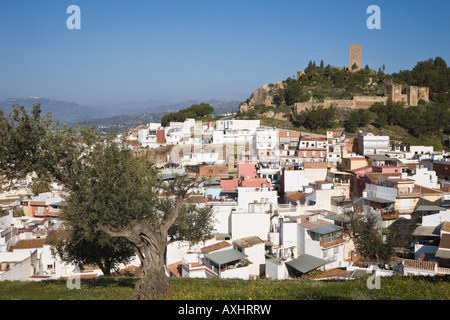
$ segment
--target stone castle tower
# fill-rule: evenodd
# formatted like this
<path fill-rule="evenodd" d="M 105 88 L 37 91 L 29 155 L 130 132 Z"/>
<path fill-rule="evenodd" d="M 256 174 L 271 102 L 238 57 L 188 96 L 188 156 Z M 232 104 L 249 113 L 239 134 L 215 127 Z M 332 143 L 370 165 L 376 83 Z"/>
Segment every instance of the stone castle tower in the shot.
<path fill-rule="evenodd" d="M 352 70 L 353 65 L 355 64 L 357 65 L 357 69 L 354 71 L 358 71 L 362 69 L 362 45 L 360 44 L 356 44 L 354 45 L 350 45 L 349 67 L 349 70 Z"/>
<path fill-rule="evenodd" d="M 425 102 L 429 102 L 429 87 L 407 86 L 403 86 L 400 84 L 391 84 L 393 83 L 385 85 L 385 97 L 391 98 L 393 102 L 401 102 L 406 105 L 413 106 L 417 106 L 420 100 L 424 100 Z"/>

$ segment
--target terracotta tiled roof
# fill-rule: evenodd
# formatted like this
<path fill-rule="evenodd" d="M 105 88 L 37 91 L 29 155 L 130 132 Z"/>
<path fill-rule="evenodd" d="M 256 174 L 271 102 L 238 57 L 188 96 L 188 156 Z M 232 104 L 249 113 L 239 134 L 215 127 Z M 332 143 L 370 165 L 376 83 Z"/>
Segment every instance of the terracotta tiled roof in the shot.
<path fill-rule="evenodd" d="M 179 261 L 172 264 L 168 265 L 168 268 L 173 275 L 178 278 L 182 277 L 181 276 L 182 261 Z"/>
<path fill-rule="evenodd" d="M 440 241 L 439 248 L 442 249 L 450 249 L 450 234 L 442 234 Z M 442 228 L 441 229 L 442 231 Z"/>
<path fill-rule="evenodd" d="M 287 194 L 287 198 L 294 200 L 305 200 L 306 198 L 306 194 L 308 194 L 303 192 L 297 191 L 299 192 L 294 192 Z"/>
<path fill-rule="evenodd" d="M 415 186 L 420 188 L 420 193 L 423 194 L 442 194 L 443 192 L 439 190 L 435 189 L 428 188 L 421 186 L 417 185 Z"/>
<path fill-rule="evenodd" d="M 225 248 L 232 246 L 229 242 L 223 241 L 220 242 L 209 246 L 207 246 L 202 248 L 201 250 L 207 253 L 209 253 Z"/>
<path fill-rule="evenodd" d="M 402 174 L 400 173 L 366 173 L 366 177 L 371 180 L 369 181 L 375 182 L 379 182 L 377 181 L 383 182 L 390 178 L 389 177 L 395 176 L 399 176 Z M 389 179 L 392 180 L 394 179 Z"/>
<path fill-rule="evenodd" d="M 307 168 L 312 169 L 327 168 L 328 165 L 327 162 L 305 162 L 304 164 L 304 168 L 307 169 Z"/>
<path fill-rule="evenodd" d="M 409 183 L 413 183 L 416 181 L 412 179 L 393 178 L 388 179 L 390 180 L 402 183 L 403 182 Z"/>
<path fill-rule="evenodd" d="M 301 136 L 301 132 L 296 131 L 279 131 L 278 136 L 281 137 L 288 137 L 287 134 L 289 132 L 289 137 L 292 137 L 297 138 Z"/>
<path fill-rule="evenodd" d="M 405 268 L 423 270 L 434 271 L 435 269 L 435 263 L 433 262 L 416 260 L 406 259 L 404 259 L 403 262 Z"/>
<path fill-rule="evenodd" d="M 442 226 L 441 229 L 441 230 L 446 232 L 450 232 L 450 221 L 445 221 Z"/>
<path fill-rule="evenodd" d="M 308 217 L 302 217 L 300 223 L 298 224 L 306 229 L 311 229 L 322 226 L 330 224 L 332 224 L 333 223 L 323 220 L 319 220 L 312 222 L 309 221 Z"/>
<path fill-rule="evenodd" d="M 322 273 L 313 278 L 315 279 L 319 279 L 338 278 L 349 278 L 353 271 L 349 271 L 337 268 L 336 269 L 332 269 L 328 271 Z"/>
<path fill-rule="evenodd" d="M 199 195 L 201 196 L 191 196 L 188 198 L 188 202 L 189 201 L 193 203 L 206 203 L 207 201 L 207 199 L 203 196 Z"/>
<path fill-rule="evenodd" d="M 31 239 L 21 240 L 14 246 L 10 248 L 12 249 L 25 249 L 42 248 L 46 240 L 45 238 L 39 238 L 35 239 Z"/>
<path fill-rule="evenodd" d="M 255 236 L 251 236 L 251 237 L 244 238 L 235 240 L 234 243 L 239 246 L 245 248 L 251 247 L 259 244 L 264 243 L 259 237 Z"/>
<path fill-rule="evenodd" d="M 325 138 L 303 138 L 300 140 L 305 141 L 327 141 L 327 139 Z"/>

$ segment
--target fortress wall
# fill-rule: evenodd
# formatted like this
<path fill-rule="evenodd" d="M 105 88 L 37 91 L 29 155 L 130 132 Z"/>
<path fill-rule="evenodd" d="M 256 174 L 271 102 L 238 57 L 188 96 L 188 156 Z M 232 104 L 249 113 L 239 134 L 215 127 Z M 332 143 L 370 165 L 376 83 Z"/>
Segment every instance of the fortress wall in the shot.
<path fill-rule="evenodd" d="M 408 104 L 408 105 L 413 106 L 417 106 L 418 104 L 418 87 L 416 86 L 411 86 L 407 88 Z"/>
<path fill-rule="evenodd" d="M 387 97 L 369 96 L 354 96 L 353 100 L 355 109 L 366 109 L 370 108 L 373 104 L 379 102 L 386 103 L 386 102 L 388 98 Z"/>
<path fill-rule="evenodd" d="M 419 100 L 423 99 L 425 102 L 429 102 L 429 87 L 419 87 L 418 90 L 418 100 Z"/>
<path fill-rule="evenodd" d="M 333 107 L 338 109 L 341 108 L 354 108 L 354 101 L 352 100 L 341 100 L 325 99 L 324 102 L 324 107 L 327 108 Z"/>
<path fill-rule="evenodd" d="M 294 108 L 297 113 L 310 110 L 315 107 L 317 107 L 324 106 L 324 102 L 304 102 L 302 103 L 295 103 Z"/>

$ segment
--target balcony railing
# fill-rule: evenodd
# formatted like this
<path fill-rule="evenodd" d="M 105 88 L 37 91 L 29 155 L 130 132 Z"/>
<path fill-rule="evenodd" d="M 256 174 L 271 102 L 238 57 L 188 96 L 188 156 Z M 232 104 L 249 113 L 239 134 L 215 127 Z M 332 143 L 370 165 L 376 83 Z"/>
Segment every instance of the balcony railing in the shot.
<path fill-rule="evenodd" d="M 441 274 L 449 274 L 450 276 L 450 268 L 437 267 L 436 272 L 436 273 Z"/>
<path fill-rule="evenodd" d="M 404 191 L 400 190 L 398 191 L 398 195 L 401 196 L 407 196 L 420 195 L 421 193 L 421 189 L 419 188 L 412 188 L 414 189 Z"/>

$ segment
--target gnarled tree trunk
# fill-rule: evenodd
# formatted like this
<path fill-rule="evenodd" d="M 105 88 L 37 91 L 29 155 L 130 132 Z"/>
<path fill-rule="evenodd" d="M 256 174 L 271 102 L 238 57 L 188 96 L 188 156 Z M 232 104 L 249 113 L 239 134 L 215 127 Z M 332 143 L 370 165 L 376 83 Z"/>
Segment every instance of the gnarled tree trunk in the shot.
<path fill-rule="evenodd" d="M 151 224 L 146 221 L 138 220 L 134 220 L 125 228 L 121 230 L 114 229 L 108 226 L 102 225 L 97 228 L 103 231 L 113 237 L 125 237 L 135 244 L 138 249 L 138 255 L 141 261 L 143 274 L 141 279 L 137 283 L 131 299 L 138 300 L 150 300 L 157 299 L 173 291 L 165 271 L 165 251 L 168 243 L 167 236 L 167 230 L 174 220 L 173 215 L 171 219 L 165 220 L 163 224 L 158 229 L 154 228 Z M 176 207 L 176 214 L 178 214 L 182 204 L 180 200 Z"/>
<path fill-rule="evenodd" d="M 143 244 L 143 255 L 141 258 L 143 274 L 141 278 L 136 284 L 136 286 L 131 299 L 138 300 L 150 300 L 157 299 L 168 294 L 173 290 L 165 271 L 165 249 L 168 241 L 161 237 L 150 237 L 152 238 L 151 242 L 148 242 L 149 238 L 148 236 L 141 235 Z"/>

